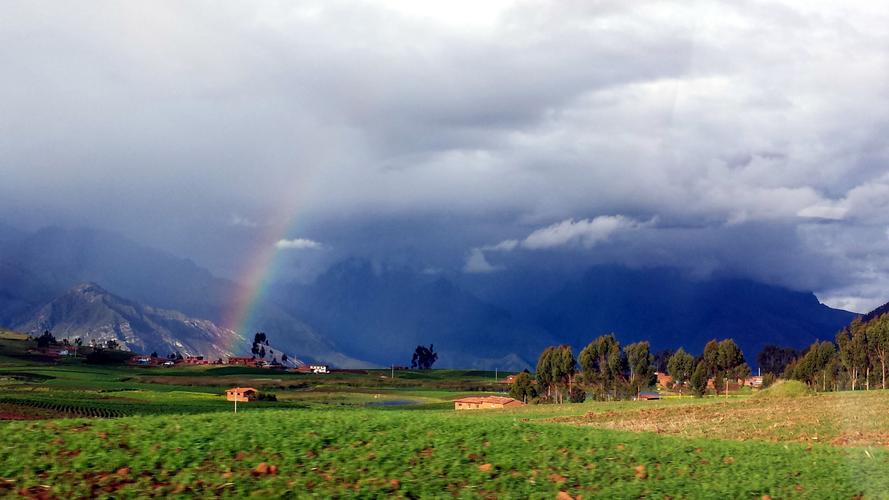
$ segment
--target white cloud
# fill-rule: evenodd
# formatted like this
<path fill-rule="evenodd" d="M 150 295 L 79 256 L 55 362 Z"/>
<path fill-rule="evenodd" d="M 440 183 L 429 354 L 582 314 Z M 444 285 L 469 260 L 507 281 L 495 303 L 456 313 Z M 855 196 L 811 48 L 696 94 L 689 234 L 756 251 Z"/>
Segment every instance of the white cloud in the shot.
<path fill-rule="evenodd" d="M 604 215 L 589 219 L 567 219 L 536 230 L 522 240 L 512 239 L 505 240 L 493 245 L 487 245 L 471 249 L 464 266 L 464 273 L 484 273 L 502 270 L 502 266 L 491 265 L 484 252 L 510 252 L 520 248 L 530 250 L 542 250 L 573 245 L 588 249 L 607 241 L 616 233 L 650 226 L 655 223 L 656 219 L 644 222 L 620 215 Z"/>
<path fill-rule="evenodd" d="M 463 270 L 466 273 L 474 274 L 483 273 L 491 273 L 502 269 L 502 267 L 493 265 L 488 262 L 484 253 L 481 249 L 475 248 L 470 250 L 469 254 L 467 257 Z"/>
<path fill-rule="evenodd" d="M 480 247 L 482 251 L 503 251 L 508 252 L 514 250 L 519 244 L 518 240 L 511 239 L 502 241 L 498 244 Z"/>
<path fill-rule="evenodd" d="M 311 250 L 316 250 L 324 248 L 322 244 L 313 240 L 302 238 L 296 238 L 294 239 L 281 239 L 275 244 L 275 248 L 282 249 Z"/>
<path fill-rule="evenodd" d="M 591 248 L 602 242 L 606 241 L 615 233 L 622 230 L 635 229 L 646 225 L 633 219 L 619 215 L 613 216 L 597 216 L 593 219 L 584 219 L 578 220 L 568 219 L 534 231 L 521 242 L 522 247 L 532 250 L 538 250 L 570 245 L 579 245 L 587 248 Z"/>

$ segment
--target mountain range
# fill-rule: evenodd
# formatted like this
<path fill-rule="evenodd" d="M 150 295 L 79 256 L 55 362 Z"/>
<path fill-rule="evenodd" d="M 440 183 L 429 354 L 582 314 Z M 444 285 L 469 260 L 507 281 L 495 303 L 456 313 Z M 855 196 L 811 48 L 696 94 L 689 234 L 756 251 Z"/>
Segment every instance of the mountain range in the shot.
<path fill-rule="evenodd" d="M 237 298 L 245 294 L 239 285 L 216 276 L 190 261 L 136 243 L 115 233 L 85 228 L 72 229 L 49 227 L 33 233 L 17 233 L 11 236 L 0 228 L 0 255 L 0 324 L 31 332 L 64 329 L 66 336 L 90 337 L 99 332 L 113 332 L 129 348 L 141 350 L 143 345 L 156 345 L 158 352 L 188 351 L 186 338 L 178 338 L 184 331 L 195 335 L 193 324 L 206 329 L 197 336 L 211 338 L 221 331 L 229 338 L 232 333 L 221 326 L 228 312 L 237 307 Z M 224 354 L 248 354 L 253 331 L 267 331 L 274 344 L 290 356 L 309 361 L 320 360 L 341 366 L 370 366 L 367 362 L 346 355 L 336 349 L 311 327 L 272 303 L 262 303 L 255 307 L 250 321 L 231 343 Z M 133 338 L 127 340 L 118 334 L 136 322 L 130 311 L 137 315 L 141 312 L 153 311 L 181 324 L 160 329 L 149 327 L 135 329 Z M 163 338 L 171 332 L 181 345 L 171 342 L 161 345 L 152 336 Z M 105 292 L 105 301 L 93 300 L 89 290 Z M 213 353 L 223 355 L 218 343 Z M 145 324 L 156 325 L 161 324 L 153 321 Z"/>
<path fill-rule="evenodd" d="M 154 308 L 113 295 L 94 283 L 85 283 L 76 286 L 34 311 L 24 323 L 13 325 L 16 330 L 36 334 L 49 329 L 59 338 L 82 338 L 84 344 L 89 345 L 94 342 L 100 344 L 109 339 L 114 339 L 136 352 L 147 353 L 156 352 L 163 356 L 172 352 L 178 352 L 183 355 L 201 355 L 214 360 L 230 354 L 230 346 L 244 344 L 244 339 L 235 331 L 215 325 L 212 321 L 192 318 L 177 311 Z"/>
<path fill-rule="evenodd" d="M 253 331 L 263 331 L 289 356 L 351 367 L 407 363 L 416 344 L 433 344 L 439 355 L 438 367 L 521 369 L 532 365 L 545 345 L 567 343 L 578 349 L 600 334 L 614 332 L 623 343 L 650 339 L 653 349 L 679 347 L 698 353 L 708 339 L 734 337 L 751 362 L 765 343 L 801 348 L 818 339 L 829 339 L 855 315 L 820 304 L 814 294 L 737 278 L 694 278 L 676 269 L 597 266 L 577 275 L 561 276 L 541 270 L 507 270 L 487 276 L 434 272 L 352 258 L 334 264 L 310 284 L 277 283 L 254 310 L 251 321 L 237 333 L 220 325 L 243 291 L 238 284 L 216 276 L 193 262 L 138 244 L 112 232 L 51 227 L 30 234 L 0 226 L 0 324 L 30 331 L 52 329 L 58 336 L 113 336 L 135 350 L 173 350 L 216 356 L 247 353 Z"/>

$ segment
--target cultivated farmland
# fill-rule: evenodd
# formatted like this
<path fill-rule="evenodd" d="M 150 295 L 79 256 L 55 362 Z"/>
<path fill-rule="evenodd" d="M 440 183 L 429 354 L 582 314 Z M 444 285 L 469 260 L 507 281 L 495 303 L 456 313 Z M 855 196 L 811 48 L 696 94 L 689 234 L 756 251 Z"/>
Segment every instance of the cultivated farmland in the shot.
<path fill-rule="evenodd" d="M 876 391 L 782 398 L 741 396 L 529 406 L 515 410 L 455 412 L 451 401 L 462 396 L 503 390 L 490 373 L 447 371 L 397 373 L 394 380 L 384 371 L 323 375 L 300 375 L 257 369 L 95 367 L 72 361 L 51 365 L 4 358 L 0 373 L 0 443 L 0 494 L 51 498 L 196 496 L 201 497 L 347 497 L 568 498 L 708 497 L 712 498 L 883 497 L 889 486 L 887 442 L 889 427 L 889 393 Z M 278 401 L 241 404 L 237 415 L 221 393 L 231 385 L 256 386 L 277 395 Z"/>

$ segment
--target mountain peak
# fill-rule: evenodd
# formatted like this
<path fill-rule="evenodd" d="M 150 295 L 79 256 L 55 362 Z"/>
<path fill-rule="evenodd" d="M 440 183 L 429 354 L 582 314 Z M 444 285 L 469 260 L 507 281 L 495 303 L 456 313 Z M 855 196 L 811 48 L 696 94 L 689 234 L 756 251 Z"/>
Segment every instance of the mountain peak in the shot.
<path fill-rule="evenodd" d="M 98 284 L 94 282 L 84 282 L 76 285 L 69 289 L 68 293 L 79 294 L 89 294 L 106 295 L 110 295 L 110 293 Z"/>

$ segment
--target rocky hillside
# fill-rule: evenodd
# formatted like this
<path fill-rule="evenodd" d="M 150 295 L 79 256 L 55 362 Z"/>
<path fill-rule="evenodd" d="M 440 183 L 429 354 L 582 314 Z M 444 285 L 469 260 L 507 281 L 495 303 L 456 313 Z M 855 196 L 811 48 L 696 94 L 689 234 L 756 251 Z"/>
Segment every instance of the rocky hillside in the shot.
<path fill-rule="evenodd" d="M 35 334 L 48 330 L 52 331 L 57 338 L 82 338 L 85 344 L 99 343 L 114 339 L 130 350 L 142 353 L 157 352 L 161 357 L 176 351 L 184 355 L 203 355 L 213 360 L 229 355 L 231 346 L 243 344 L 243 339 L 233 330 L 222 328 L 208 320 L 192 318 L 176 311 L 153 308 L 113 295 L 94 283 L 84 283 L 76 286 L 38 309 L 27 321 L 14 326 L 17 330 Z"/>

